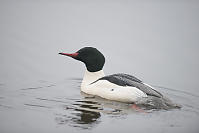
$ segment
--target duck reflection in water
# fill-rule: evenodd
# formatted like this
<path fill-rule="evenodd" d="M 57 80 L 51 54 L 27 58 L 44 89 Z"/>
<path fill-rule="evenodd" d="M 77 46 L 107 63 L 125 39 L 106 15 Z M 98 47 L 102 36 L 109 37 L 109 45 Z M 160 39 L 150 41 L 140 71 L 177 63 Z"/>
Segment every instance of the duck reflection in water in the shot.
<path fill-rule="evenodd" d="M 56 122 L 59 124 L 66 124 L 73 127 L 78 127 L 82 129 L 89 129 L 95 126 L 101 122 L 99 118 L 100 118 L 102 114 L 106 114 L 112 117 L 112 116 L 116 116 L 117 117 L 127 113 L 128 111 L 129 110 L 132 112 L 132 110 L 131 108 L 129 109 L 129 104 L 126 104 L 118 102 L 112 101 L 86 94 L 86 93 L 81 92 L 81 96 L 82 94 L 83 98 L 75 101 L 73 100 L 71 105 L 65 105 L 64 110 L 65 110 L 63 113 L 59 114 L 56 115 Z"/>
<path fill-rule="evenodd" d="M 100 116 L 100 112 L 94 111 L 89 110 L 89 109 L 98 110 L 99 110 L 99 107 L 94 107 L 91 105 L 87 105 L 87 103 L 90 103 L 90 101 L 81 101 L 79 102 L 86 103 L 86 104 L 79 104 L 79 106 L 81 108 L 74 109 L 79 112 L 81 112 L 77 114 L 79 117 L 80 118 L 76 120 L 76 123 L 81 124 L 91 124 L 97 121 L 98 119 L 99 117 L 100 119 L 101 114 Z M 78 105 L 78 104 L 74 104 L 77 105 Z"/>
<path fill-rule="evenodd" d="M 95 102 L 90 101 L 78 100 L 79 101 L 75 101 L 75 103 L 70 107 L 65 107 L 65 108 L 69 114 L 65 115 L 61 114 L 57 114 L 56 120 L 58 124 L 68 124 L 70 126 L 74 127 L 78 127 L 82 129 L 89 129 L 93 127 L 99 123 L 101 121 L 97 120 L 101 117 L 101 115 L 99 111 L 100 109 L 101 111 L 100 107 L 95 106 L 93 106 L 98 104 Z M 68 112 L 69 111 L 71 112 Z"/>

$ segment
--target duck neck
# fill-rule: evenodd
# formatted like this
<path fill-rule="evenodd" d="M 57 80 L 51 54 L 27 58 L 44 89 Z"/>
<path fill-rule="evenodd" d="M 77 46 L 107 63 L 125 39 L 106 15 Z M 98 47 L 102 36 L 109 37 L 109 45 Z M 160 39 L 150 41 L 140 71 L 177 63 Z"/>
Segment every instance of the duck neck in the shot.
<path fill-rule="evenodd" d="M 87 70 L 86 70 L 83 78 L 81 86 L 89 85 L 91 83 L 104 76 L 106 75 L 104 73 L 103 70 L 98 71 L 94 72 L 90 72 Z"/>

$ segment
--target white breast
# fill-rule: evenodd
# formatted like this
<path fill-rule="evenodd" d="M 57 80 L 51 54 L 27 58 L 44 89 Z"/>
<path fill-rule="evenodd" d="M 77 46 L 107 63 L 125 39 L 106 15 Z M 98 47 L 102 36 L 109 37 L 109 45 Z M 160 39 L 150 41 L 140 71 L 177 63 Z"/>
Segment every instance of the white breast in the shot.
<path fill-rule="evenodd" d="M 81 85 L 81 91 L 82 91 L 88 94 L 95 95 L 99 96 L 106 99 L 118 101 L 125 102 L 134 102 L 138 100 L 136 99 L 143 97 L 147 97 L 147 95 L 143 92 L 135 87 L 127 86 L 120 86 L 112 83 L 106 80 L 100 80 L 94 83 L 93 82 L 100 78 L 104 76 L 103 70 L 96 72 L 90 72 L 86 71 Z"/>

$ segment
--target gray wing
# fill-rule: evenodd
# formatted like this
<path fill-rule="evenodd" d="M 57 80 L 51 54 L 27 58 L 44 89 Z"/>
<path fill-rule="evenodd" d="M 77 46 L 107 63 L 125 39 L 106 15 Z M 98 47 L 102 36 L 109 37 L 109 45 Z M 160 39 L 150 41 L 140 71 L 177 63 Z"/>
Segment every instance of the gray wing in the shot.
<path fill-rule="evenodd" d="M 135 77 L 127 74 L 118 73 L 120 74 L 116 74 L 105 76 L 95 81 L 96 82 L 100 80 L 106 80 L 112 83 L 122 86 L 130 86 L 135 87 L 139 89 L 148 95 L 158 97 L 163 97 L 163 95 L 157 91 L 150 87 L 144 84 L 142 81 Z"/>

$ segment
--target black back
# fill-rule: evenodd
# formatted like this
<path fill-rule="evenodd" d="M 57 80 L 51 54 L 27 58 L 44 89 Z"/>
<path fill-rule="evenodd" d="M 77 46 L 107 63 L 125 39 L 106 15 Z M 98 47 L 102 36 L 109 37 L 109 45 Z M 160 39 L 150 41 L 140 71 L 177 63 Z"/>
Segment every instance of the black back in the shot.
<path fill-rule="evenodd" d="M 112 83 L 114 83 L 121 86 L 133 86 L 135 85 L 131 84 L 131 82 L 127 82 L 129 81 L 127 80 L 136 82 L 141 83 L 142 81 L 135 77 L 127 74 L 119 73 L 120 74 L 116 74 L 105 76 L 99 79 L 100 80 L 107 80 Z"/>
<path fill-rule="evenodd" d="M 142 81 L 135 77 L 127 74 L 125 74 L 119 73 L 121 74 L 116 74 L 105 76 L 99 79 L 92 83 L 91 84 L 95 83 L 100 80 L 106 80 L 112 83 L 116 84 L 120 86 L 130 86 L 135 87 L 139 89 L 148 95 L 158 97 L 162 97 L 162 94 L 150 87 L 144 84 Z"/>

